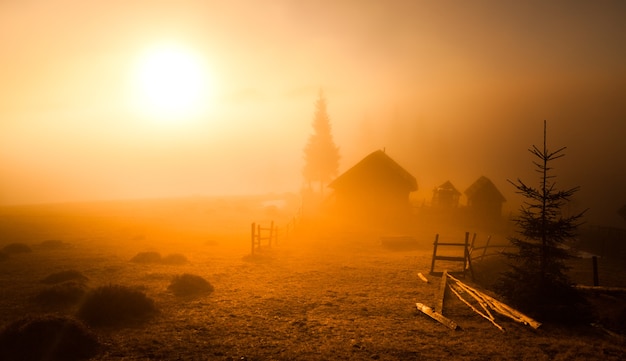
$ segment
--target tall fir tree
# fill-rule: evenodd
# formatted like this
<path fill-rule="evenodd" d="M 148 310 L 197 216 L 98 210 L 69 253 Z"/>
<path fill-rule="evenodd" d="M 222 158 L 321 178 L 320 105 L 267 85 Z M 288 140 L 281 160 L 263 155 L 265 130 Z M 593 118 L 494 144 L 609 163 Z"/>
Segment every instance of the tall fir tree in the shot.
<path fill-rule="evenodd" d="M 318 99 L 315 104 L 315 111 L 312 125 L 315 132 L 310 135 L 304 150 L 305 165 L 303 171 L 303 175 L 311 190 L 313 182 L 319 182 L 320 192 L 323 194 L 324 187 L 333 177 L 337 175 L 340 157 L 339 153 L 339 149 L 335 144 L 332 137 L 330 120 L 327 111 L 326 100 L 322 91 L 320 90 Z"/>
<path fill-rule="evenodd" d="M 522 308 L 541 317 L 547 318 L 564 316 L 558 313 L 581 301 L 571 286 L 567 273 L 568 268 L 565 262 L 571 257 L 564 244 L 574 237 L 585 211 L 571 215 L 564 215 L 564 208 L 580 187 L 576 187 L 565 190 L 557 190 L 555 176 L 551 174 L 553 161 L 564 156 L 565 146 L 554 151 L 549 151 L 547 145 L 546 122 L 544 121 L 543 147 L 532 146 L 529 150 L 536 159 L 533 163 L 540 175 L 538 187 L 530 186 L 518 178 L 516 182 L 508 180 L 525 199 L 520 209 L 520 214 L 513 220 L 518 227 L 517 236 L 509 237 L 510 241 L 517 251 L 506 254 L 510 261 L 510 270 L 504 273 L 498 285 L 499 290 L 513 303 Z"/>

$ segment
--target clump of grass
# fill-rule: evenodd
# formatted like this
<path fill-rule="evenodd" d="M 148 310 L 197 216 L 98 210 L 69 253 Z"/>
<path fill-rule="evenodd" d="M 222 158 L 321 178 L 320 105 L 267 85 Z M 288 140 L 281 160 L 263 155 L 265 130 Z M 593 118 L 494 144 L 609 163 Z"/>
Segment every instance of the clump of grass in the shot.
<path fill-rule="evenodd" d="M 69 281 L 75 281 L 83 283 L 88 281 L 88 278 L 79 271 L 75 270 L 67 270 L 65 271 L 57 272 L 49 275 L 40 281 L 43 283 L 48 284 L 55 284 L 64 282 Z"/>
<path fill-rule="evenodd" d="M 136 263 L 160 263 L 162 259 L 161 254 L 158 252 L 150 251 L 148 252 L 141 252 L 134 256 L 130 261 Z"/>
<path fill-rule="evenodd" d="M 215 289 L 210 283 L 200 276 L 186 273 L 184 274 L 175 276 L 167 288 L 177 296 L 191 296 L 203 294 L 210 293 Z"/>
<path fill-rule="evenodd" d="M 53 250 L 66 249 L 71 247 L 71 245 L 61 240 L 45 240 L 38 245 L 40 248 L 48 250 Z"/>
<path fill-rule="evenodd" d="M 96 336 L 82 323 L 69 317 L 48 315 L 41 315 L 37 316 L 31 316 L 19 319 L 5 326 L 0 332 L 0 360 L 43 360 L 54 361 L 59 360 L 70 361 L 87 359 L 96 355 L 100 349 L 100 345 Z"/>
<path fill-rule="evenodd" d="M 34 298 L 35 302 L 47 308 L 64 308 L 72 306 L 78 303 L 83 298 L 87 291 L 87 287 L 84 283 L 76 281 L 68 281 L 56 284 L 55 284 L 39 292 Z"/>
<path fill-rule="evenodd" d="M 182 254 L 174 253 L 176 254 L 170 254 L 162 258 L 162 263 L 172 265 L 177 265 L 189 263 L 187 257 Z"/>
<path fill-rule="evenodd" d="M 32 251 L 31 247 L 23 243 L 12 243 L 7 245 L 2 248 L 2 251 L 8 254 L 28 253 L 32 252 Z"/>
<path fill-rule="evenodd" d="M 87 294 L 84 301 L 78 311 L 78 317 L 93 326 L 121 326 L 144 321 L 156 314 L 157 310 L 153 299 L 149 298 L 145 293 L 122 285 L 109 285 L 96 288 Z"/>

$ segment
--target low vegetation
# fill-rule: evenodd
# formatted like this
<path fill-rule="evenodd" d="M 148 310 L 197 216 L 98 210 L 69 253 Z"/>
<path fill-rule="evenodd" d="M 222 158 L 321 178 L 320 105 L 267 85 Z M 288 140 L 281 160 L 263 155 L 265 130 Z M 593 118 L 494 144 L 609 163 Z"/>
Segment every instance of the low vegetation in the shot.
<path fill-rule="evenodd" d="M 157 310 L 154 300 L 150 298 L 143 292 L 121 285 L 109 285 L 99 287 L 89 292 L 85 298 L 78 311 L 78 317 L 93 326 L 123 326 L 144 321 L 156 314 Z"/>
<path fill-rule="evenodd" d="M 37 303 L 47 308 L 68 308 L 75 305 L 84 297 L 87 292 L 87 287 L 84 283 L 77 281 L 64 281 L 66 282 L 57 283 L 44 289 L 37 293 L 34 299 Z"/>
<path fill-rule="evenodd" d="M 83 283 L 87 282 L 88 278 L 79 271 L 75 270 L 65 270 L 67 271 L 62 271 L 50 274 L 40 281 L 46 284 L 55 284 L 69 281 L 73 281 Z"/>
<path fill-rule="evenodd" d="M 162 257 L 160 253 L 158 252 L 153 251 L 150 251 L 146 252 L 141 252 L 132 257 L 130 261 L 136 263 L 141 263 L 145 264 L 154 263 L 159 263 L 162 261 Z"/>
<path fill-rule="evenodd" d="M 7 254 L 11 254 L 28 253 L 32 252 L 32 251 L 31 247 L 26 244 L 22 243 L 12 243 L 5 246 L 1 249 L 1 251 Z"/>
<path fill-rule="evenodd" d="M 168 290 L 172 292 L 177 296 L 193 296 L 202 294 L 211 293 L 215 288 L 206 280 L 200 276 L 191 274 L 184 274 L 175 276 L 168 287 Z"/>
<path fill-rule="evenodd" d="M 71 361 L 88 359 L 96 355 L 100 349 L 100 345 L 96 335 L 83 324 L 75 319 L 64 316 L 46 315 L 38 315 L 21 318 L 5 326 L 0 332 L 0 360 L 47 361 Z"/>

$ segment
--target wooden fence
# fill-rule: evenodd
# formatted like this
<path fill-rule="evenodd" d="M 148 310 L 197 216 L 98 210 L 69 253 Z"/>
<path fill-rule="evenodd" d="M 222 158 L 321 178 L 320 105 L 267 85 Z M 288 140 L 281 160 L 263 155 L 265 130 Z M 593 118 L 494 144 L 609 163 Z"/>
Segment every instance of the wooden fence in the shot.
<path fill-rule="evenodd" d="M 270 248 L 274 245 L 274 246 L 278 245 L 279 239 L 289 239 L 294 232 L 298 223 L 301 211 L 300 208 L 294 217 L 285 225 L 284 230 L 276 225 L 274 221 L 271 221 L 269 227 L 264 227 L 254 222 L 251 225 L 251 254 L 254 255 L 255 251 L 259 251 L 262 246 Z"/>

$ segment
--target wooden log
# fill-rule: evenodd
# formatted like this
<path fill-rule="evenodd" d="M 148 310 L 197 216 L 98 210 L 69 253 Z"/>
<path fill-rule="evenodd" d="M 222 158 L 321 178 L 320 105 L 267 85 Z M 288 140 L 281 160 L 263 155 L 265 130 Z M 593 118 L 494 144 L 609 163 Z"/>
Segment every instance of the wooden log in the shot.
<path fill-rule="evenodd" d="M 458 284 L 463 284 L 464 287 L 472 290 L 487 302 L 490 307 L 493 310 L 502 315 L 510 318 L 517 322 L 519 322 L 528 325 L 534 329 L 538 329 L 541 325 L 541 323 L 537 321 L 515 309 L 501 302 L 486 294 L 476 290 L 450 275 L 447 275 Z"/>
<path fill-rule="evenodd" d="M 447 270 L 444 270 L 442 276 L 441 280 L 440 287 L 436 296 L 436 300 L 435 309 L 436 312 L 443 313 L 443 307 L 444 303 L 445 293 L 447 282 L 447 277 L 448 275 Z"/>
<path fill-rule="evenodd" d="M 437 321 L 449 328 L 453 330 L 457 330 L 458 326 L 455 322 L 447 318 L 441 314 L 435 311 L 431 308 L 421 303 L 416 303 L 417 309 Z"/>
<path fill-rule="evenodd" d="M 617 287 L 597 286 L 596 286 L 574 285 L 574 288 L 584 291 L 593 291 L 600 292 L 613 293 L 617 293 L 626 292 L 626 288 Z"/>
<path fill-rule="evenodd" d="M 466 300 L 460 295 L 460 286 L 459 286 L 455 284 L 449 284 L 450 288 L 453 293 L 464 303 L 468 306 L 476 313 L 482 317 L 488 320 L 501 331 L 503 332 L 505 331 L 503 327 L 496 323 L 495 320 L 491 314 L 487 315 L 483 313 L 476 308 L 470 303 Z"/>
<path fill-rule="evenodd" d="M 418 277 L 423 281 L 426 283 L 429 283 L 429 280 L 420 272 L 419 274 L 418 272 Z"/>

